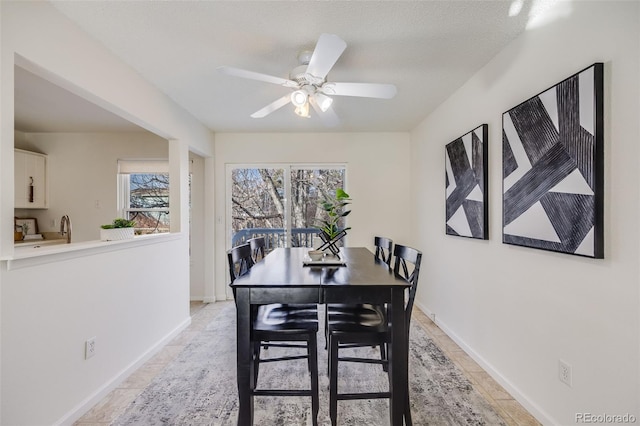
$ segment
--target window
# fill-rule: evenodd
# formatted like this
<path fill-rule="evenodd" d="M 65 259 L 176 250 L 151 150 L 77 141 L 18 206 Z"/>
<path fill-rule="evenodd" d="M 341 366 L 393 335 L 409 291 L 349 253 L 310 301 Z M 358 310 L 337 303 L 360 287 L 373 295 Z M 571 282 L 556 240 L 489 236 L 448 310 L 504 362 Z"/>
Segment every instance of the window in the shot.
<path fill-rule="evenodd" d="M 119 168 L 118 178 L 119 184 L 119 210 L 122 217 L 136 221 L 135 229 L 137 234 L 164 233 L 169 231 L 170 222 L 169 209 L 169 183 L 168 162 L 164 160 L 119 160 L 118 164 Z"/>
<path fill-rule="evenodd" d="M 312 229 L 315 237 L 316 228 L 327 215 L 325 211 L 318 206 L 320 202 L 334 197 L 336 189 L 345 187 L 345 168 L 326 167 L 324 168 L 292 166 L 290 172 L 291 225 L 292 229 Z M 309 246 L 298 240 L 301 233 L 292 233 L 292 246 Z M 338 227 L 345 227 L 344 218 L 338 223 Z M 322 243 L 318 241 L 312 244 L 317 247 Z M 342 245 L 343 241 L 339 241 L 338 246 Z"/>
<path fill-rule="evenodd" d="M 230 166 L 228 171 L 230 218 L 230 248 L 255 237 L 264 236 L 267 244 L 267 251 L 276 247 L 312 247 L 321 245 L 315 226 L 325 212 L 317 207 L 319 201 L 334 194 L 336 189 L 345 187 L 345 167 L 340 165 L 316 166 L 294 165 L 261 167 L 254 165 L 248 166 Z"/>

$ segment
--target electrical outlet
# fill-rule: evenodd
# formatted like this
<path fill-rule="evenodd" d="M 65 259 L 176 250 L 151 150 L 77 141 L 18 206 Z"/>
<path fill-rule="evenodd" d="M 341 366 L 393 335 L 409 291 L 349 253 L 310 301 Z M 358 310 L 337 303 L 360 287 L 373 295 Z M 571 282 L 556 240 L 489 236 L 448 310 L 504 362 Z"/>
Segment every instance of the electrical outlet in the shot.
<path fill-rule="evenodd" d="M 435 313 L 431 313 L 430 312 L 429 317 L 431 320 L 431 321 L 435 323 L 436 319 L 436 317 Z"/>
<path fill-rule="evenodd" d="M 85 342 L 85 359 L 88 359 L 94 356 L 96 352 L 96 337 L 92 337 Z"/>
<path fill-rule="evenodd" d="M 572 368 L 569 364 L 562 360 L 559 360 L 558 367 L 558 376 L 559 380 L 565 384 L 570 387 L 572 386 Z"/>

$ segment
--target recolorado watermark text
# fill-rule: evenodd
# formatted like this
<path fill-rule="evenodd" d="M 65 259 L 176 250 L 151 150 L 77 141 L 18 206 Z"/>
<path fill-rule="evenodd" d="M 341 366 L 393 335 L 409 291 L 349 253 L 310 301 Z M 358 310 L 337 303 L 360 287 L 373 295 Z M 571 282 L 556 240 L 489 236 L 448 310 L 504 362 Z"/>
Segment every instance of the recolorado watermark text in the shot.
<path fill-rule="evenodd" d="M 576 423 L 593 424 L 625 424 L 636 423 L 637 419 L 635 415 L 627 413 L 628 414 L 604 414 L 582 413 L 576 413 L 575 418 Z"/>

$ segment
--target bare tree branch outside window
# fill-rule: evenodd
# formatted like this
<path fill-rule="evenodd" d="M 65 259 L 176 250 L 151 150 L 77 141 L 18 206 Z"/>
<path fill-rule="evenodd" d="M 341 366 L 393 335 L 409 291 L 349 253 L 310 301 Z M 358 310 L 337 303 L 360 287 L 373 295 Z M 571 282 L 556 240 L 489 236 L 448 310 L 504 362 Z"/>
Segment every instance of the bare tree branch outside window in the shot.
<path fill-rule="evenodd" d="M 136 221 L 136 231 L 144 234 L 162 232 L 169 232 L 169 175 L 165 173 L 148 173 L 144 174 L 129 174 L 130 190 L 130 196 L 128 212 L 128 219 Z"/>
<path fill-rule="evenodd" d="M 325 212 L 317 208 L 318 201 L 334 194 L 336 189 L 344 187 L 344 169 L 328 169 L 292 168 L 290 176 L 291 195 L 285 195 L 284 175 L 285 171 L 281 169 L 236 168 L 232 170 L 232 232 L 234 236 L 242 230 L 253 229 L 261 229 L 284 230 L 286 224 L 285 211 L 285 202 L 290 202 L 291 220 L 291 229 L 306 229 L 313 234 L 315 225 Z M 306 246 L 311 244 L 308 240 L 308 234 L 293 233 L 291 242 L 291 246 Z"/>

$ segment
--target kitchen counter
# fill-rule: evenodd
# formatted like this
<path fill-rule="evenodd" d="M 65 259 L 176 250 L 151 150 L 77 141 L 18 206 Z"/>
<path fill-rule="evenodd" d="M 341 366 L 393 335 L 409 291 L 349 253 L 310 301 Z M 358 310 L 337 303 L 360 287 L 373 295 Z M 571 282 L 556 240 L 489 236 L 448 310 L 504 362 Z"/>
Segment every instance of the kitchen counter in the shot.
<path fill-rule="evenodd" d="M 137 236 L 131 239 L 115 241 L 99 241 L 99 240 L 79 242 L 73 242 L 66 245 L 66 239 L 41 240 L 37 241 L 29 241 L 18 244 L 14 244 L 14 254 L 0 259 L 7 262 L 7 269 L 9 270 L 32 266 L 109 251 L 118 250 L 144 245 L 162 243 L 180 239 L 185 236 L 181 233 L 164 233 L 162 234 L 157 234 Z"/>

